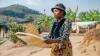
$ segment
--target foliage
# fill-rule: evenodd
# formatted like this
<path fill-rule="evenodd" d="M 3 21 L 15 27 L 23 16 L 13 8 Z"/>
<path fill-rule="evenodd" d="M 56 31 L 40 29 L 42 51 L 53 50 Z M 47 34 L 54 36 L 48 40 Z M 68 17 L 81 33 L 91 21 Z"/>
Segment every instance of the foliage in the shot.
<path fill-rule="evenodd" d="M 32 16 L 29 16 L 24 19 L 27 21 L 33 21 L 34 19 L 33 20 Z"/>
<path fill-rule="evenodd" d="M 53 17 L 45 15 L 42 15 L 38 17 L 33 23 L 38 29 L 40 32 L 43 31 L 49 31 L 53 21 Z"/>
<path fill-rule="evenodd" d="M 81 12 L 78 14 L 78 7 L 74 10 L 76 11 L 71 11 L 73 10 L 69 8 L 66 12 L 65 18 L 70 19 L 74 22 L 78 20 L 81 21 L 100 21 L 100 10 L 92 10 Z"/>
<path fill-rule="evenodd" d="M 17 32 L 24 32 L 25 30 L 25 29 L 22 24 L 16 24 L 16 22 L 13 22 L 9 23 L 8 27 L 9 25 L 9 30 L 12 32 L 16 33 Z"/>
<path fill-rule="evenodd" d="M 78 16 L 80 21 L 100 21 L 100 11 L 98 10 L 89 10 L 91 11 L 81 12 L 80 12 Z"/>
<path fill-rule="evenodd" d="M 18 39 L 16 35 L 14 34 L 17 32 L 24 32 L 25 31 L 25 27 L 21 24 L 16 24 L 16 22 L 12 22 L 8 24 L 8 26 L 10 34 L 10 40 L 14 42 L 15 43 L 16 43 Z"/>
<path fill-rule="evenodd" d="M 13 42 L 15 43 L 19 40 L 16 35 L 12 33 L 13 34 L 11 34 L 9 39 Z"/>
<path fill-rule="evenodd" d="M 75 10 L 76 11 L 71 11 L 73 10 L 69 8 L 66 12 L 65 18 L 72 20 L 74 23 L 76 20 L 78 10 L 78 6 Z"/>

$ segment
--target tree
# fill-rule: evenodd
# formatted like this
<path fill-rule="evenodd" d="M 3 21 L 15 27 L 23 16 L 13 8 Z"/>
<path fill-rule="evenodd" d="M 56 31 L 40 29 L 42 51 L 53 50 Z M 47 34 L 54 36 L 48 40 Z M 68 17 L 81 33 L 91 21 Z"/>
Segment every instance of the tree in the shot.
<path fill-rule="evenodd" d="M 49 16 L 48 16 L 44 14 L 44 15 L 39 16 L 34 22 L 33 24 L 37 26 L 35 27 L 37 27 L 39 31 L 47 31 L 45 32 L 49 31 L 53 21 L 53 17 Z"/>
<path fill-rule="evenodd" d="M 26 17 L 25 20 L 29 21 L 33 21 L 34 19 L 33 20 L 32 16 L 28 16 L 30 17 Z"/>
<path fill-rule="evenodd" d="M 9 30 L 10 34 L 9 39 L 15 43 L 19 40 L 15 34 L 17 32 L 25 32 L 25 28 L 22 24 L 18 24 L 15 22 L 10 22 L 8 25 Z"/>
<path fill-rule="evenodd" d="M 98 10 L 89 10 L 91 11 L 81 12 L 79 13 L 78 17 L 80 20 L 81 21 L 100 21 L 100 11 Z"/>
<path fill-rule="evenodd" d="M 65 18 L 72 20 L 74 23 L 76 20 L 78 9 L 78 5 L 77 8 L 76 7 L 75 11 L 73 11 L 69 8 L 66 12 Z"/>
<path fill-rule="evenodd" d="M 79 20 L 82 21 L 86 21 L 86 12 L 80 12 L 78 16 Z"/>

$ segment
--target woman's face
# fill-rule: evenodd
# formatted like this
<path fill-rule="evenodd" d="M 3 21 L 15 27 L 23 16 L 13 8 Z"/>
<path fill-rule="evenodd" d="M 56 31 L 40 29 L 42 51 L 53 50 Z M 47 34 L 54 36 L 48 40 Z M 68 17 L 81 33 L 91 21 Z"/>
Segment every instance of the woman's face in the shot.
<path fill-rule="evenodd" d="M 54 9 L 53 12 L 53 14 L 56 19 L 61 19 L 59 18 L 63 17 L 63 11 L 62 11 L 58 9 Z"/>

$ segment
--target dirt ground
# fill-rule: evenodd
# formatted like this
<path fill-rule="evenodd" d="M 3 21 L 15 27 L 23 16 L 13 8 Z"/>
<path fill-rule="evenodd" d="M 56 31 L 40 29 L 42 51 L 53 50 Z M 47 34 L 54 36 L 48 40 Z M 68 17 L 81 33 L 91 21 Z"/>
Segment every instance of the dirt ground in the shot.
<path fill-rule="evenodd" d="M 27 46 L 29 45 L 20 47 L 15 47 L 15 44 L 9 41 L 7 41 L 1 45 L 0 46 L 0 56 L 50 56 L 50 50 L 52 49 L 48 48 L 41 48 L 33 46 Z M 73 34 L 71 34 L 70 38 L 71 44 L 72 42 L 73 52 L 73 56 L 100 56 L 98 55 L 97 55 L 95 51 L 91 50 L 93 49 L 92 45 L 90 46 L 88 51 L 86 52 L 87 51 L 82 51 L 82 48 L 81 50 L 80 45 L 83 39 L 83 35 L 79 34 L 81 35 Z"/>

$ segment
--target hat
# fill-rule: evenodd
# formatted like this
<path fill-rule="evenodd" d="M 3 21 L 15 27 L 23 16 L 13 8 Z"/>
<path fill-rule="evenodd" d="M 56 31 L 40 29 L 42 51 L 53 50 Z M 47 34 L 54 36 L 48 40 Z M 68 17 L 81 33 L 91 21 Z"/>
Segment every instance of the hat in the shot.
<path fill-rule="evenodd" d="M 66 14 L 65 10 L 66 10 L 65 6 L 61 3 L 58 4 L 57 4 L 52 8 L 51 9 L 52 13 L 54 9 L 58 9 L 64 11 L 64 17 Z"/>

